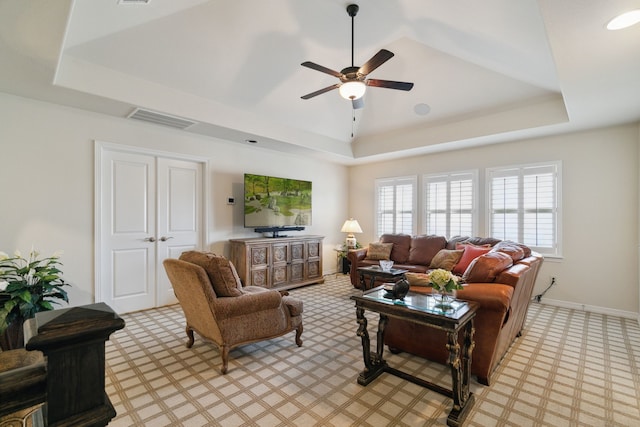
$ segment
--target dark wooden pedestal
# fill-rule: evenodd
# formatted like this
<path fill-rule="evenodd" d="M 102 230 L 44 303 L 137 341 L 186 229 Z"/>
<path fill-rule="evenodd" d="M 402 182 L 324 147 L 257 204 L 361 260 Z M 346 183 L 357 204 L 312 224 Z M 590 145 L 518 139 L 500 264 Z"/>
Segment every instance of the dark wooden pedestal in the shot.
<path fill-rule="evenodd" d="M 124 328 L 125 322 L 110 307 L 103 303 L 38 313 L 32 325 L 33 329 L 26 334 L 30 337 L 26 344 L 26 350 L 39 350 L 47 357 L 47 397 L 44 411 L 48 426 L 106 426 L 116 413 L 105 391 L 105 343 L 111 334 L 117 330 Z"/>

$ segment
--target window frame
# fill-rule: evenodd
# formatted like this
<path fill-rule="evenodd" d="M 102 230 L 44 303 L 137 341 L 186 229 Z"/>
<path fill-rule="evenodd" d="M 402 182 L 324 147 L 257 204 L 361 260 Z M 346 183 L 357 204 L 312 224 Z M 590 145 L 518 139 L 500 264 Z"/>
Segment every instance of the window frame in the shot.
<path fill-rule="evenodd" d="M 454 236 L 460 234 L 456 232 L 452 236 L 451 225 L 451 217 L 453 213 L 451 207 L 451 183 L 460 180 L 461 177 L 469 177 L 471 181 L 471 208 L 469 213 L 471 214 L 471 231 L 469 235 L 473 236 L 477 235 L 479 227 L 479 210 L 478 206 L 479 196 L 479 172 L 478 169 L 466 170 L 422 175 L 422 194 L 423 200 L 421 216 L 423 221 L 422 226 L 423 233 L 428 234 L 440 234 L 433 230 L 429 230 L 429 211 L 430 196 L 429 198 L 430 184 L 437 182 L 446 182 L 446 207 L 445 211 L 446 217 L 446 231 L 443 235 L 449 239 Z"/>
<path fill-rule="evenodd" d="M 410 183 L 412 187 L 411 191 L 412 195 L 411 222 L 411 235 L 415 235 L 417 231 L 417 221 L 418 215 L 417 211 L 418 205 L 417 197 L 418 193 L 418 175 L 411 175 L 407 176 L 380 178 L 375 179 L 375 185 L 374 189 L 375 193 L 374 200 L 374 210 L 375 214 L 374 227 L 374 234 L 376 239 L 379 239 L 381 235 L 390 232 L 388 231 L 380 231 L 380 216 L 381 214 L 379 209 L 380 197 L 380 188 L 385 187 L 394 186 L 394 194 L 395 196 L 397 186 Z M 394 196 L 393 221 L 394 234 L 397 232 L 397 210 L 395 206 L 395 198 Z"/>
<path fill-rule="evenodd" d="M 562 161 L 550 161 L 534 163 L 487 168 L 485 177 L 486 191 L 486 229 L 489 234 L 493 234 L 493 184 L 494 178 L 501 176 L 514 176 L 514 173 L 508 173 L 511 171 L 517 172 L 518 180 L 518 189 L 517 226 L 518 242 L 525 244 L 532 249 L 547 257 L 554 258 L 562 258 Z M 553 183 L 554 193 L 553 201 L 554 205 L 551 209 L 552 219 L 553 220 L 552 231 L 554 235 L 551 247 L 543 246 L 539 246 L 528 244 L 524 236 L 524 218 L 525 212 L 523 192 L 524 192 L 524 181 L 523 177 L 548 173 L 549 172 L 529 173 L 525 173 L 529 170 L 537 170 L 549 169 L 553 175 L 554 179 Z"/>

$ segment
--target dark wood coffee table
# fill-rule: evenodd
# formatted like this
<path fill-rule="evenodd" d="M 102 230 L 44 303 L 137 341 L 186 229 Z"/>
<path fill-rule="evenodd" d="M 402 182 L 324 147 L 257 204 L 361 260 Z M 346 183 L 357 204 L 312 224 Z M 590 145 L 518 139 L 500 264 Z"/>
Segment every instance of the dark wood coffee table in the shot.
<path fill-rule="evenodd" d="M 358 383 L 366 386 L 384 372 L 392 374 L 416 384 L 430 389 L 453 399 L 453 405 L 447 419 L 447 426 L 460 426 L 474 404 L 475 399 L 469 388 L 471 368 L 471 358 L 474 345 L 473 337 L 474 333 L 473 322 L 478 306 L 475 302 L 454 301 L 452 309 L 445 311 L 437 307 L 434 298 L 428 294 L 423 294 L 410 291 L 403 300 L 386 298 L 387 291 L 381 286 L 365 292 L 359 296 L 350 296 L 355 302 L 358 327 L 357 334 L 362 339 L 363 355 L 365 368 L 358 377 Z M 385 327 L 390 316 L 446 331 L 448 337 L 447 346 L 449 353 L 448 363 L 451 369 L 452 381 L 452 391 L 438 385 L 388 366 L 383 357 Z M 366 309 L 380 314 L 376 339 L 377 348 L 375 353 L 371 355 L 370 342 L 365 314 Z M 464 333 L 461 348 L 458 338 L 461 331 Z"/>
<path fill-rule="evenodd" d="M 359 267 L 357 270 L 359 274 L 359 282 L 362 290 L 365 291 L 374 288 L 376 279 L 378 277 L 382 278 L 394 283 L 403 278 L 408 271 L 408 270 L 392 268 L 387 271 L 378 266 L 369 266 L 365 267 Z M 367 284 L 367 277 L 369 277 L 369 281 Z"/>

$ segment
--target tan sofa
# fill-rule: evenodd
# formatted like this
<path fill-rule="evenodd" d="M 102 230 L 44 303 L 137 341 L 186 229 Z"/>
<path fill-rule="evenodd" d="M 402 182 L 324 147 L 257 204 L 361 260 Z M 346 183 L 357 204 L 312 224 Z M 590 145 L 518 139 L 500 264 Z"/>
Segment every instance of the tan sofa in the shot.
<path fill-rule="evenodd" d="M 458 244 L 473 244 L 472 248 L 485 245 L 487 252 L 472 260 L 460 275 L 466 280 L 464 289 L 457 291 L 457 299 L 477 302 L 480 306 L 474 321 L 475 333 L 475 346 L 472 357 L 472 374 L 477 376 L 478 382 L 489 385 L 491 375 L 513 342 L 522 332 L 537 275 L 543 260 L 542 256 L 521 244 L 489 238 L 479 238 L 455 237 L 448 241 L 443 236 L 414 236 L 395 234 L 381 236 L 380 243 L 393 243 L 390 257 L 394 262 L 394 268 L 407 269 L 412 291 L 430 293 L 431 289 L 427 284 L 426 274 L 432 267 L 431 262 L 441 250 L 455 251 Z M 442 363 L 447 362 L 446 337 L 445 332 L 390 317 L 386 330 L 385 342 L 392 351 L 406 351 Z M 368 248 L 348 252 L 348 257 L 351 263 L 351 280 L 354 287 L 359 287 L 357 268 L 368 265 L 375 265 L 379 261 L 366 259 Z"/>

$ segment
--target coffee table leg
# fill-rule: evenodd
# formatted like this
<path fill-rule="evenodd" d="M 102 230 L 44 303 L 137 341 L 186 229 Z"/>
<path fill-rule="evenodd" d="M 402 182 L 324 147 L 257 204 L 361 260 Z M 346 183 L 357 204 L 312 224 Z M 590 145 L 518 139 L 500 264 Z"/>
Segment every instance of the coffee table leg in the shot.
<path fill-rule="evenodd" d="M 371 356 L 370 341 L 367 329 L 367 320 L 364 314 L 364 309 L 356 306 L 356 315 L 359 326 L 356 334 L 362 338 L 363 357 L 365 368 L 359 375 L 357 381 L 361 385 L 367 385 L 380 375 L 385 370 L 386 364 L 382 357 L 383 343 L 380 345 L 380 337 L 384 335 L 384 328 L 388 319 L 384 315 L 385 321 L 381 314 L 379 323 L 377 351 L 375 355 Z"/>
<path fill-rule="evenodd" d="M 464 326 L 463 348 L 460 349 L 457 332 L 449 332 L 447 348 L 449 351 L 449 357 L 448 362 L 451 366 L 452 378 L 453 406 L 447 420 L 447 425 L 452 426 L 460 426 L 473 405 L 475 400 L 473 394 L 469 392 L 469 388 L 471 368 L 471 356 L 474 345 L 473 338 L 474 330 L 472 320 Z"/>
<path fill-rule="evenodd" d="M 364 291 L 366 290 L 366 286 L 364 274 L 361 270 L 361 272 L 359 272 L 359 280 L 360 286 L 363 292 Z"/>

